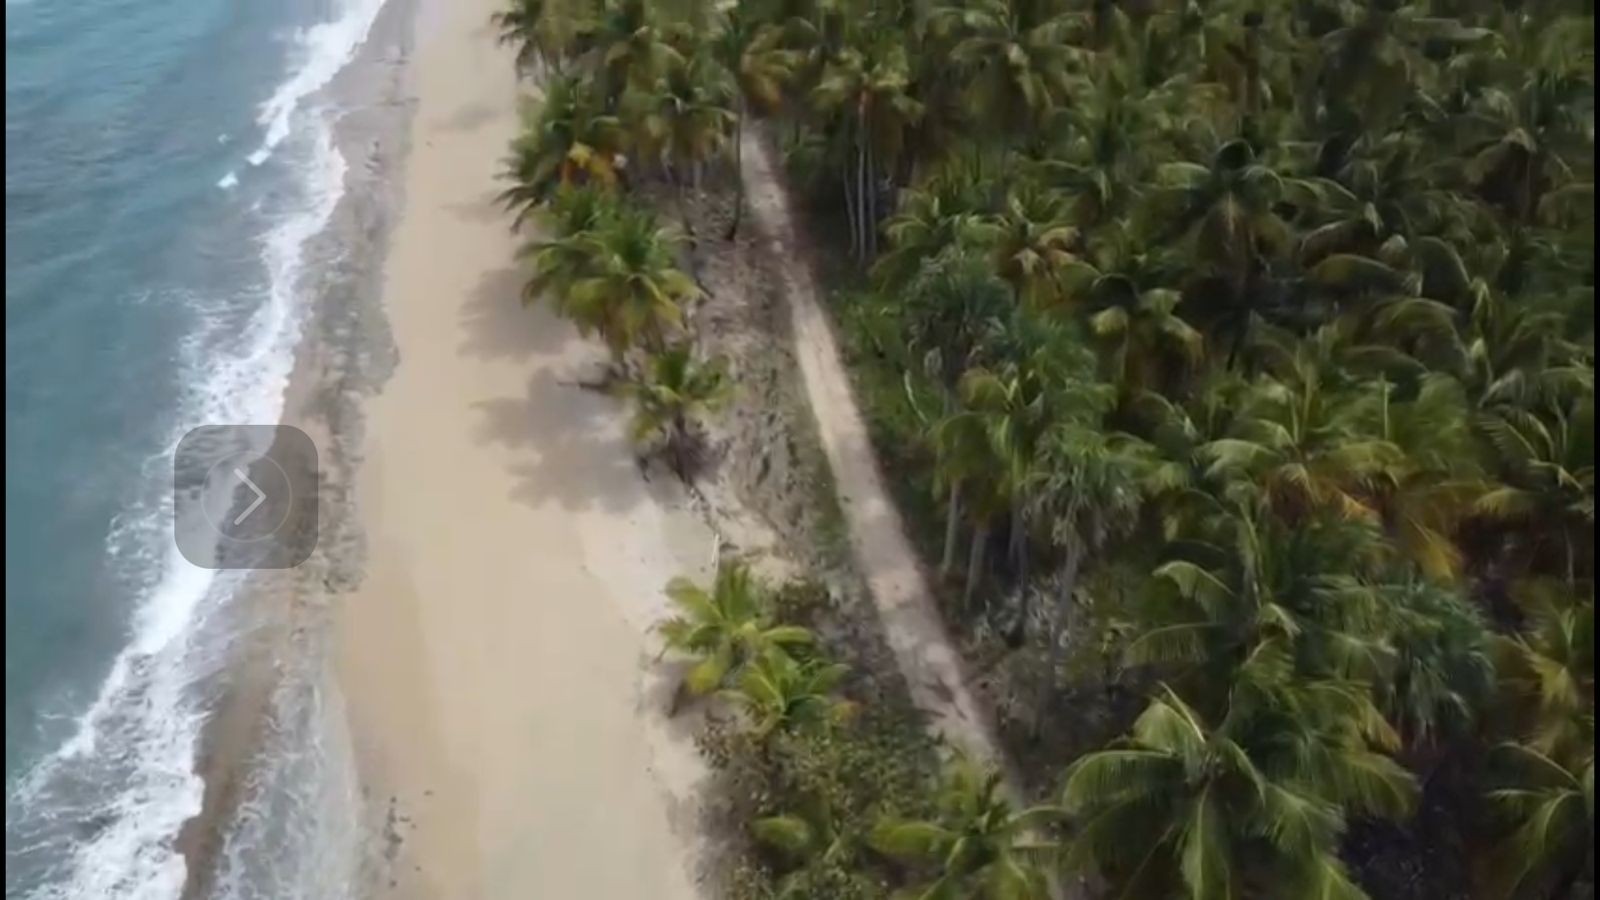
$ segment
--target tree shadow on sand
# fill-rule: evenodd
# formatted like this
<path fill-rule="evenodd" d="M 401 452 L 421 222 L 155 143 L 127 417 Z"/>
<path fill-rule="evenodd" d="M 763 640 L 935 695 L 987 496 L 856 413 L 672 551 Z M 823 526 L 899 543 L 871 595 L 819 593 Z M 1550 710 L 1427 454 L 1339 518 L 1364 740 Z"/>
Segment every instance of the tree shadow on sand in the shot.
<path fill-rule="evenodd" d="M 442 207 L 458 218 L 466 222 L 477 224 L 510 223 L 510 217 L 499 201 L 501 190 L 497 188 L 472 201 L 446 204 Z M 510 296 L 516 297 L 515 289 Z M 520 281 L 516 288 L 520 289 Z"/>
<path fill-rule="evenodd" d="M 511 447 L 523 458 L 508 468 L 514 481 L 510 496 L 517 502 L 540 508 L 552 502 L 574 511 L 597 509 L 626 513 L 647 500 L 638 469 L 619 418 L 624 413 L 611 398 L 579 387 L 546 368 L 532 374 L 525 397 L 494 399 L 474 404 L 482 417 L 474 433 L 475 440 Z"/>
<path fill-rule="evenodd" d="M 561 353 L 569 342 L 578 339 L 575 328 L 569 323 L 561 320 L 543 304 L 530 308 L 522 306 L 520 294 L 526 275 L 521 269 L 514 267 L 487 271 L 461 308 L 461 328 L 464 334 L 461 351 L 465 354 L 484 359 L 527 361 L 540 356 L 552 356 Z"/>

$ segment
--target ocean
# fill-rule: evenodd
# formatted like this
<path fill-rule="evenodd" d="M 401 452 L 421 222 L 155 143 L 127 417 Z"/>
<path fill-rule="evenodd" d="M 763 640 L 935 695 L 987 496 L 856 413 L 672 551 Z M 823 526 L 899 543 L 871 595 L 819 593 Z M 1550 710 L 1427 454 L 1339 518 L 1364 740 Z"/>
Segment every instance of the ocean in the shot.
<path fill-rule="evenodd" d="M 171 538 L 171 453 L 181 435 L 197 425 L 279 422 L 298 346 L 332 279 L 326 271 L 351 255 L 325 252 L 355 161 L 338 132 L 341 103 L 329 88 L 358 56 L 386 0 L 6 0 L 6 897 L 11 898 L 177 898 L 189 877 L 180 832 L 203 808 L 203 725 L 216 713 L 218 674 L 239 657 L 245 575 L 197 569 L 180 558 Z M 327 813 L 330 801 L 352 807 L 353 780 L 329 754 L 343 717 L 313 658 L 303 671 L 274 658 L 275 681 L 261 704 L 268 719 L 234 804 L 219 814 L 208 897 L 337 897 L 354 889 L 359 863 L 354 809 Z"/>

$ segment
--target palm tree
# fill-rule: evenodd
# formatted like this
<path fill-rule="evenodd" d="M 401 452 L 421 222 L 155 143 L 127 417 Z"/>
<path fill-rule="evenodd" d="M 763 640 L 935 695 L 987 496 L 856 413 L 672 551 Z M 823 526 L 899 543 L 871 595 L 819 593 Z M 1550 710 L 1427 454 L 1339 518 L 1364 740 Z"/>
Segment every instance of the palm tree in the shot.
<path fill-rule="evenodd" d="M 1138 615 L 1143 629 L 1125 651 L 1130 665 L 1178 666 L 1209 691 L 1227 690 L 1236 669 L 1267 643 L 1283 642 L 1295 651 L 1297 662 L 1318 675 L 1375 680 L 1391 670 L 1394 652 L 1384 634 L 1385 586 L 1378 578 L 1384 547 L 1371 525 L 1320 518 L 1290 526 L 1261 508 L 1246 505 L 1230 510 L 1217 503 L 1178 546 L 1181 550 L 1155 569 L 1153 590 Z"/>
<path fill-rule="evenodd" d="M 1009 286 L 994 273 L 990 256 L 953 249 L 927 260 L 894 299 L 894 303 L 908 311 L 910 319 L 906 324 L 906 351 L 908 360 L 921 358 L 921 369 L 938 384 L 946 396 L 948 408 L 957 398 L 959 377 L 970 367 L 1002 362 L 992 350 L 993 338 L 1008 318 L 1018 315 Z"/>
<path fill-rule="evenodd" d="M 519 251 L 519 258 L 529 263 L 532 271 L 521 292 L 523 305 L 531 305 L 542 296 L 548 296 L 559 313 L 570 316 L 577 312 L 566 302 L 572 286 L 589 274 L 594 261 L 594 242 L 596 233 L 610 227 L 620 214 L 615 196 L 610 192 L 592 185 L 560 188 L 542 210 L 541 217 L 554 237 L 529 241 Z M 596 328 L 599 322 L 580 322 L 580 328 Z"/>
<path fill-rule="evenodd" d="M 1308 227 L 1300 237 L 1298 255 L 1300 262 L 1311 267 L 1333 252 L 1375 255 L 1382 243 L 1396 235 L 1413 242 L 1427 235 L 1462 231 L 1473 215 L 1463 197 L 1439 186 L 1445 177 L 1436 171 L 1443 164 L 1435 162 L 1430 166 L 1421 137 L 1405 132 L 1377 137 L 1364 135 L 1348 149 L 1328 178 L 1308 178 L 1309 194 L 1301 198 L 1307 205 Z M 1430 297 L 1447 300 L 1455 298 L 1429 293 Z"/>
<path fill-rule="evenodd" d="M 1359 897 L 1387 892 L 1391 859 L 1367 851 L 1428 783 L 1426 815 L 1395 827 L 1426 871 L 1470 868 L 1443 847 L 1475 850 L 1487 786 L 1507 819 L 1494 887 L 1513 897 L 1586 896 L 1592 871 L 1593 637 L 1593 15 L 1588 0 L 1200 0 L 1191 4 L 1139 0 L 779 0 L 694 6 L 607 0 L 579 21 L 578 64 L 599 83 L 588 106 L 599 115 L 641 113 L 644 152 L 684 174 L 739 140 L 746 115 L 778 114 L 793 172 L 845 201 L 853 256 L 872 276 L 844 299 L 842 319 L 879 440 L 926 445 L 895 456 L 909 485 L 930 482 L 946 517 L 941 576 L 965 562 L 966 619 L 993 572 L 1056 609 L 1021 611 L 1049 631 L 1050 689 L 1075 668 L 1071 647 L 1124 662 L 1123 687 L 1164 680 L 1126 738 L 1072 764 L 1062 798 L 1074 817 L 1070 863 L 1099 871 L 1123 897 Z M 1032 834 L 981 773 L 951 777 L 953 798 L 934 816 L 893 795 L 815 777 L 865 732 L 821 727 L 842 715 L 837 666 L 754 639 L 715 678 L 749 714 L 761 818 L 749 893 L 798 897 L 1039 895 L 1059 861 L 1031 848 Z M 533 251 L 534 281 L 587 329 L 659 351 L 632 381 L 641 432 L 682 444 L 727 378 L 677 344 L 685 296 L 660 304 L 605 273 L 676 271 L 670 251 L 622 268 L 598 250 L 628 215 L 547 187 L 522 202 L 549 202 L 554 232 Z M 604 177 L 567 161 L 570 142 L 554 142 L 541 183 L 582 182 L 599 198 Z M 1090 607 L 1116 621 L 1082 642 L 1061 633 Z M 1483 748 L 1503 740 L 1492 782 L 1470 783 Z"/>
<path fill-rule="evenodd" d="M 936 863 L 939 874 L 932 882 L 913 889 L 910 895 L 927 900 L 953 900 L 980 897 L 990 900 L 1042 900 L 1049 896 L 1046 860 L 1054 845 L 1040 841 L 1037 830 L 1061 816 L 1061 810 L 1043 805 L 1019 810 L 1005 797 L 1001 774 L 958 755 L 950 763 L 939 796 L 936 820 L 883 819 L 872 831 L 869 842 L 876 851 L 901 860 Z"/>
<path fill-rule="evenodd" d="M 1142 481 L 1151 461 L 1152 448 L 1127 435 L 1107 435 L 1096 422 L 1068 421 L 1054 425 L 1043 443 L 1039 478 L 1029 488 L 1027 517 L 1045 524 L 1053 544 L 1064 553 L 1056 585 L 1056 607 L 1050 619 L 1046 641 L 1048 651 L 1046 675 L 1041 685 L 1040 714 L 1034 719 L 1034 738 L 1038 736 L 1046 703 L 1054 691 L 1066 650 L 1064 636 L 1083 563 L 1115 539 L 1129 534 L 1137 524 L 1143 501 Z"/>
<path fill-rule="evenodd" d="M 798 728 L 818 728 L 841 722 L 854 713 L 855 705 L 833 694 L 848 672 L 848 667 L 817 658 L 797 660 L 780 650 L 768 650 L 746 666 L 729 696 L 745 710 L 750 719 L 753 732 L 758 738 L 764 738 L 776 730 Z"/>
<path fill-rule="evenodd" d="M 800 60 L 798 52 L 783 46 L 783 30 L 775 25 L 758 21 L 745 4 L 735 3 L 724 11 L 721 26 L 713 43 L 713 52 L 726 70 L 731 73 L 736 85 L 736 104 L 732 142 L 735 156 L 736 188 L 734 216 L 724 239 L 733 240 L 742 221 L 745 188 L 742 160 L 743 131 L 745 123 L 751 114 L 770 115 L 783 106 L 785 90 L 791 82 Z"/>
<path fill-rule="evenodd" d="M 1382 398 L 1373 435 L 1400 451 L 1371 482 L 1374 504 L 1387 533 L 1401 552 L 1430 578 L 1450 582 L 1459 576 L 1464 560 L 1455 539 L 1460 526 L 1485 488 L 1473 443 L 1465 394 L 1459 383 L 1446 374 L 1432 373 L 1424 376 L 1411 399 L 1392 401 L 1392 386 L 1383 380 L 1376 389 Z"/>
<path fill-rule="evenodd" d="M 1373 131 L 1393 119 L 1413 92 L 1428 89 L 1427 75 L 1434 69 L 1424 59 L 1423 42 L 1466 45 L 1490 36 L 1486 29 L 1470 28 L 1453 19 L 1427 17 L 1422 14 L 1423 4 L 1410 4 L 1395 0 L 1383 0 L 1363 6 L 1347 5 L 1355 21 L 1347 21 L 1320 37 L 1323 66 L 1317 82 L 1333 110 L 1346 118 L 1365 122 Z"/>
<path fill-rule="evenodd" d="M 1265 141 L 1293 120 L 1276 103 L 1279 93 L 1303 78 L 1303 65 L 1297 65 L 1306 49 L 1287 8 L 1225 3 L 1198 8 L 1179 25 L 1179 34 L 1192 30 L 1190 51 L 1201 78 L 1222 88 L 1230 102 L 1225 106 L 1208 109 L 1208 117 L 1223 124 L 1228 131 L 1237 128 L 1242 137 L 1253 142 Z"/>
<path fill-rule="evenodd" d="M 1078 239 L 1078 231 L 1068 223 L 1056 198 L 1040 190 L 1026 188 L 1012 192 L 1001 214 L 994 219 L 996 272 L 1011 285 L 1018 301 L 1034 309 L 1053 308 L 1069 299 L 1064 280 L 1066 273 L 1077 259 L 1073 251 Z"/>
<path fill-rule="evenodd" d="M 618 361 L 631 348 L 640 344 L 651 350 L 664 349 L 667 335 L 683 326 L 683 305 L 700 294 L 693 281 L 676 267 L 678 238 L 657 225 L 652 215 L 644 211 L 624 210 L 612 224 L 592 234 L 588 242 L 592 262 L 584 276 L 574 283 L 568 293 L 568 306 L 581 329 L 598 331 Z"/>
<path fill-rule="evenodd" d="M 492 15 L 492 24 L 499 29 L 498 42 L 503 45 L 513 45 L 517 48 L 515 63 L 519 74 L 530 74 L 540 67 L 559 75 L 565 59 L 570 55 L 582 12 L 574 0 L 510 0 L 509 7 Z"/>
<path fill-rule="evenodd" d="M 1078 822 L 1070 862 L 1100 870 L 1132 897 L 1180 896 L 1196 900 L 1243 895 L 1364 898 L 1337 853 L 1348 812 L 1396 818 L 1406 815 L 1414 801 L 1415 787 L 1406 772 L 1372 748 L 1364 730 L 1382 721 L 1361 691 L 1334 683 L 1290 687 L 1268 702 L 1239 692 L 1215 726 L 1168 688 L 1162 688 L 1133 726 L 1130 737 L 1109 749 L 1089 754 L 1068 768 L 1062 803 Z M 1287 663 L 1281 649 L 1259 651 L 1253 662 L 1264 670 L 1281 670 Z"/>
<path fill-rule="evenodd" d="M 902 193 L 899 210 L 886 223 L 884 230 L 891 248 L 878 258 L 871 272 L 875 279 L 886 286 L 899 287 L 909 285 L 926 264 L 938 260 L 949 251 L 988 247 L 996 237 L 994 223 L 988 218 L 983 185 L 975 181 L 964 171 L 957 169 L 927 179 L 923 184 Z"/>
<path fill-rule="evenodd" d="M 963 504 L 987 507 L 992 458 L 991 449 L 986 436 L 974 418 L 957 413 L 945 417 L 930 429 L 931 440 L 937 460 L 934 473 L 936 489 L 947 495 L 946 508 L 946 532 L 939 573 L 941 578 L 947 578 L 953 569 L 962 519 L 971 514 Z"/>
<path fill-rule="evenodd" d="M 503 177 L 514 183 L 498 197 L 501 203 L 516 214 L 512 228 L 519 228 L 537 207 L 549 200 L 562 185 L 593 183 L 609 187 L 617 181 L 618 156 L 625 145 L 621 122 L 614 116 L 602 112 L 599 99 L 582 79 L 561 77 L 551 80 L 542 102 L 527 105 L 523 111 L 524 128 L 515 141 Z"/>
<path fill-rule="evenodd" d="M 720 408 L 729 398 L 733 388 L 721 360 L 697 361 L 690 345 L 683 344 L 668 348 L 651 356 L 643 373 L 622 383 L 621 392 L 634 403 L 635 409 L 631 429 L 634 443 L 648 447 L 661 443 L 672 460 L 675 471 L 686 483 L 692 480 L 695 437 L 694 431 L 701 417 Z"/>
<path fill-rule="evenodd" d="M 1542 417 L 1524 409 L 1508 408 L 1479 418 L 1477 424 L 1492 448 L 1499 484 L 1481 495 L 1474 506 L 1477 515 L 1495 524 L 1517 526 L 1517 535 L 1506 535 L 1530 553 L 1544 553 L 1560 561 L 1569 585 L 1583 575 L 1579 548 L 1593 547 L 1594 505 L 1594 414 L 1592 387 L 1588 395 L 1566 408 L 1553 407 Z"/>
<path fill-rule="evenodd" d="M 1240 283 L 1258 256 L 1283 249 L 1288 241 L 1288 228 L 1273 208 L 1284 189 L 1284 179 L 1269 167 L 1246 141 L 1236 140 L 1221 144 L 1207 165 L 1190 162 L 1171 162 L 1158 167 L 1156 175 L 1159 191 L 1155 209 L 1168 220 L 1167 233 L 1179 235 L 1192 232 L 1195 243 L 1194 251 L 1200 259 L 1229 277 L 1235 284 Z"/>
<path fill-rule="evenodd" d="M 665 593 L 679 612 L 658 626 L 667 648 L 688 655 L 696 661 L 683 680 L 682 689 L 695 696 L 702 696 L 722 687 L 754 660 L 775 649 L 810 646 L 814 638 L 805 628 L 774 623 L 770 591 L 741 561 L 721 566 L 709 591 L 687 579 L 677 577 L 668 583 Z"/>
<path fill-rule="evenodd" d="M 701 53 L 668 64 L 652 90 L 639 94 L 640 122 L 644 136 L 640 143 L 664 160 L 677 183 L 687 176 L 698 187 L 700 167 L 723 149 L 736 115 L 729 107 L 734 100 L 734 86 L 726 71 L 709 54 Z"/>
<path fill-rule="evenodd" d="M 1532 581 L 1519 584 L 1513 594 L 1528 623 L 1521 634 L 1499 637 L 1498 657 L 1504 704 L 1520 740 L 1531 750 L 1568 762 L 1593 749 L 1594 716 L 1594 606 L 1592 596 L 1580 599 L 1559 582 Z"/>
<path fill-rule="evenodd" d="M 500 30 L 496 40 L 503 45 L 517 45 L 515 63 L 519 73 L 531 71 L 536 64 L 549 62 L 545 52 L 543 29 L 548 19 L 544 0 L 512 0 L 511 7 L 491 14 L 491 23 Z"/>
<path fill-rule="evenodd" d="M 892 170 L 902 152 L 906 130 L 921 115 L 921 105 L 910 93 L 909 71 L 905 48 L 888 33 L 879 32 L 857 46 L 847 47 L 828 63 L 811 95 L 812 105 L 833 123 L 837 132 L 846 136 L 855 165 L 841 169 L 847 210 L 850 214 L 852 247 L 858 260 L 867 261 L 876 256 L 878 179 L 882 173 Z"/>
<path fill-rule="evenodd" d="M 1073 220 L 1081 227 L 1114 224 L 1115 218 L 1131 209 L 1139 196 L 1153 159 L 1150 144 L 1160 138 L 1161 130 L 1176 121 L 1178 104 L 1195 104 L 1204 95 L 1200 85 L 1175 85 L 1139 94 L 1136 76 L 1125 71 L 1119 61 L 1109 61 L 1095 68 L 1093 77 L 1073 80 L 1069 103 L 1056 110 L 1047 128 L 1061 136 L 1033 166 L 1041 182 L 1068 195 L 1073 205 Z"/>
<path fill-rule="evenodd" d="M 1201 458 L 1199 448 L 1230 433 L 1251 385 L 1238 375 L 1224 370 L 1214 370 L 1197 379 L 1180 402 L 1156 391 L 1145 391 L 1124 399 L 1118 411 L 1132 433 L 1153 447 L 1153 458 L 1141 481 L 1141 488 L 1151 500 L 1163 540 L 1178 540 L 1220 510 L 1227 511 L 1228 506 L 1210 491 L 1215 487 L 1208 477 L 1209 462 Z"/>
<path fill-rule="evenodd" d="M 601 0 L 596 16 L 588 22 L 578 36 L 575 49 L 585 57 L 587 67 L 597 80 L 597 85 L 613 109 L 626 90 L 647 88 L 673 63 L 681 61 L 681 56 L 668 39 L 656 7 L 647 0 Z"/>
<path fill-rule="evenodd" d="M 1489 704 L 1495 677 L 1491 632 L 1477 606 L 1454 590 L 1422 578 L 1409 578 L 1385 587 L 1382 611 L 1395 653 L 1388 677 L 1374 684 L 1382 708 L 1406 740 L 1407 747 L 1422 753 L 1444 745 L 1445 741 L 1470 733 Z M 1407 765 L 1421 772 L 1414 757 Z"/>
<path fill-rule="evenodd" d="M 1209 475 L 1218 479 L 1244 479 L 1261 486 L 1276 513 L 1292 521 L 1323 510 L 1350 519 L 1377 521 L 1372 497 L 1374 480 L 1400 460 L 1400 449 L 1371 433 L 1372 407 L 1379 399 L 1369 394 L 1340 390 L 1331 380 L 1316 350 L 1303 343 L 1293 350 L 1281 380 L 1263 375 L 1252 388 L 1230 435 L 1198 448 L 1201 457 L 1210 463 Z"/>
<path fill-rule="evenodd" d="M 1012 560 L 1020 569 L 1026 541 L 1023 495 L 1035 475 L 1040 445 L 1054 420 L 1052 405 L 1057 396 L 1039 368 L 1012 366 L 998 373 L 976 367 L 963 375 L 959 385 L 960 407 L 940 424 L 940 443 L 959 449 L 961 456 L 981 460 L 982 482 L 976 471 L 961 480 L 972 487 L 982 486 L 982 491 L 969 489 L 968 511 L 974 527 L 963 602 L 969 607 L 982 575 L 991 524 L 995 516 L 1009 514 Z"/>
<path fill-rule="evenodd" d="M 1158 250 L 1143 247 L 1124 223 L 1101 228 L 1098 239 L 1090 244 L 1086 257 L 1071 264 L 1063 278 L 1071 304 L 1085 308 L 1089 332 L 1100 346 L 1103 373 L 1120 389 L 1125 404 L 1142 392 L 1176 388 L 1183 377 L 1198 371 L 1204 359 L 1204 337 L 1179 314 L 1182 293 L 1170 287 L 1178 278 L 1174 259 Z"/>
<path fill-rule="evenodd" d="M 1036 130 L 1067 97 L 1069 67 L 1079 52 L 1065 40 L 1070 23 L 1053 0 L 980 0 L 974 3 L 943 8 L 934 14 L 935 25 L 950 30 L 958 39 L 949 58 L 966 73 L 970 86 L 969 104 L 981 112 L 980 117 L 1008 135 L 1025 136 Z"/>
<path fill-rule="evenodd" d="M 1264 277 L 1265 261 L 1288 250 L 1291 233 L 1274 208 L 1284 190 L 1284 179 L 1261 160 L 1246 141 L 1234 140 L 1221 145 L 1207 166 L 1191 162 L 1170 162 L 1157 167 L 1157 187 L 1146 210 L 1156 244 L 1187 234 L 1196 260 L 1217 286 L 1206 291 L 1204 284 L 1195 284 L 1188 292 L 1205 301 L 1198 310 L 1214 321 L 1219 338 L 1231 341 L 1229 364 L 1233 362 L 1261 308 L 1271 304 L 1270 281 Z"/>
<path fill-rule="evenodd" d="M 1473 285 L 1470 315 L 1463 328 L 1464 359 L 1460 376 L 1475 406 L 1489 410 L 1502 407 L 1524 408 L 1551 403 L 1564 403 L 1593 390 L 1592 349 L 1586 354 L 1567 337 L 1568 316 L 1557 306 L 1541 302 L 1539 298 L 1513 299 L 1480 283 Z"/>
<path fill-rule="evenodd" d="M 1203 357 L 1203 337 L 1176 312 L 1182 296 L 1175 290 L 1160 288 L 1137 292 L 1127 280 L 1108 280 L 1096 291 L 1106 305 L 1091 316 L 1089 322 L 1091 333 L 1104 344 L 1107 373 L 1125 396 L 1159 388 L 1167 378 L 1166 372 L 1184 372 L 1197 368 Z"/>
<path fill-rule="evenodd" d="M 1543 196 L 1554 188 L 1574 180 L 1574 166 L 1592 158 L 1593 138 L 1592 113 L 1586 122 L 1580 111 L 1584 95 L 1592 102 L 1592 57 L 1589 74 L 1536 70 L 1528 72 L 1510 93 L 1497 90 L 1485 91 L 1465 119 L 1470 157 L 1466 173 L 1481 197 L 1502 208 L 1517 223 L 1533 222 Z"/>
<path fill-rule="evenodd" d="M 1539 896 L 1554 899 L 1579 896 L 1575 891 L 1577 882 L 1586 876 L 1592 882 L 1594 875 L 1594 759 L 1592 742 L 1585 757 L 1569 768 L 1534 748 L 1511 743 L 1498 748 L 1501 764 L 1515 779 L 1512 786 L 1492 790 L 1490 797 L 1512 829 L 1489 862 L 1490 882 L 1489 896 L 1502 898 Z"/>
<path fill-rule="evenodd" d="M 779 879 L 776 900 L 805 900 L 818 894 L 808 879 L 811 869 L 849 871 L 859 868 L 857 861 L 866 840 L 858 825 L 832 808 L 825 797 L 811 796 L 794 811 L 760 818 L 751 822 L 751 834 L 759 844 L 777 851 L 787 863 L 797 867 Z"/>

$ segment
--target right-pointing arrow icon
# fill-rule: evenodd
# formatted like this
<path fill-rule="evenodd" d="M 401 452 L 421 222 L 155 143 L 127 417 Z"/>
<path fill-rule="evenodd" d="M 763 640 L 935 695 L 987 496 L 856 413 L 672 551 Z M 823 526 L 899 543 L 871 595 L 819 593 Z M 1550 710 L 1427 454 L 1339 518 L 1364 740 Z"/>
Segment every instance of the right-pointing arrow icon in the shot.
<path fill-rule="evenodd" d="M 240 480 L 256 494 L 256 498 L 233 520 L 233 524 L 237 526 L 263 503 L 266 496 L 247 476 L 242 470 L 235 468 L 234 473 Z"/>

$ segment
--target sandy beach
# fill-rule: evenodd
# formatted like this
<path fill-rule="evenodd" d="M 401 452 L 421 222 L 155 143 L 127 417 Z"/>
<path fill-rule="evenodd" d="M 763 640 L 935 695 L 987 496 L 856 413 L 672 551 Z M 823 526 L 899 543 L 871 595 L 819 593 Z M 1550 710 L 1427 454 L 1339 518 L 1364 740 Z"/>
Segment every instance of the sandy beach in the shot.
<path fill-rule="evenodd" d="M 424 3 L 416 34 L 416 108 L 404 185 L 405 205 L 388 256 L 383 297 L 400 361 L 369 408 L 357 488 L 367 561 L 362 584 L 340 609 L 338 665 L 369 814 L 379 826 L 388 863 L 379 895 L 412 898 L 694 898 L 699 762 L 685 725 L 663 719 L 670 686 L 653 662 L 660 647 L 647 630 L 663 613 L 662 585 L 673 575 L 706 573 L 713 539 L 663 477 L 648 484 L 635 466 L 617 403 L 571 383 L 593 375 L 604 353 L 545 310 L 519 306 L 514 237 L 493 201 L 499 162 L 517 126 L 511 59 L 486 27 L 493 0 Z"/>

